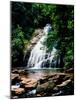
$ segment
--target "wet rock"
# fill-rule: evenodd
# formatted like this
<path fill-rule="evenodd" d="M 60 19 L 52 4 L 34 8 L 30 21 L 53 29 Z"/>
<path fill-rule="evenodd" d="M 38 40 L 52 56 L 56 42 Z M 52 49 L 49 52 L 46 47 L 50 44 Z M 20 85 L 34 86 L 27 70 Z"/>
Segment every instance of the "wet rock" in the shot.
<path fill-rule="evenodd" d="M 56 74 L 51 76 L 50 76 L 48 80 L 53 80 L 61 78 L 60 77 L 60 76 Z"/>
<path fill-rule="evenodd" d="M 21 94 L 25 92 L 25 89 L 23 88 L 17 88 L 13 90 L 12 89 L 13 94 L 17 95 Z"/>
<path fill-rule="evenodd" d="M 48 76 L 50 77 L 48 78 L 55 79 L 63 78 L 67 75 L 64 73 L 56 73 Z"/>
<path fill-rule="evenodd" d="M 68 80 L 67 80 L 63 82 L 61 82 L 63 83 L 56 86 L 58 87 L 63 87 L 68 85 L 71 81 L 70 79 Z"/>
<path fill-rule="evenodd" d="M 12 92 L 13 91 L 21 86 L 19 85 L 15 85 L 17 84 L 11 86 L 11 88 Z"/>
<path fill-rule="evenodd" d="M 44 77 L 40 79 L 39 82 L 41 84 L 42 84 L 48 81 L 48 78 Z"/>
<path fill-rule="evenodd" d="M 40 94 L 42 97 L 47 95 L 46 94 L 45 92 L 41 92 Z"/>
<path fill-rule="evenodd" d="M 21 93 L 25 92 L 24 88 L 19 88 L 15 90 L 16 94 L 23 94 Z"/>
<path fill-rule="evenodd" d="M 41 94 L 37 94 L 36 96 L 41 97 Z"/>
<path fill-rule="evenodd" d="M 32 81 L 28 83 L 25 85 L 26 90 L 27 89 L 31 89 L 36 88 L 37 84 L 37 82 L 34 82 Z"/>
<path fill-rule="evenodd" d="M 54 83 L 50 82 L 46 82 L 42 84 L 37 86 L 37 93 L 43 92 L 47 92 L 49 90 L 53 89 L 55 85 Z"/>
<path fill-rule="evenodd" d="M 22 78 L 21 81 L 22 79 L 21 84 L 23 84 L 26 89 L 36 88 L 37 84 L 37 80 L 33 79 L 26 78 Z"/>
<path fill-rule="evenodd" d="M 51 81 L 50 83 L 48 80 L 49 86 L 47 88 L 48 90 L 52 90 L 56 85 L 55 83 Z"/>
<path fill-rule="evenodd" d="M 56 92 L 59 90 L 57 86 L 52 89 Z"/>
<path fill-rule="evenodd" d="M 16 79 L 14 78 L 19 77 L 19 74 L 11 74 L 11 80 Z"/>
<path fill-rule="evenodd" d="M 31 89 L 33 90 L 29 90 L 26 94 L 28 96 L 32 96 L 30 95 L 35 96 L 36 94 L 36 89 Z"/>
<path fill-rule="evenodd" d="M 49 84 L 48 82 L 45 83 L 41 85 L 38 85 L 37 88 L 37 93 L 38 93 L 45 91 L 44 92 L 46 91 Z"/>
<path fill-rule="evenodd" d="M 18 96 L 12 96 L 11 99 L 18 99 Z"/>
<path fill-rule="evenodd" d="M 26 76 L 27 77 L 29 73 L 27 72 L 29 71 L 25 70 L 27 71 L 23 70 L 24 71 L 20 70 L 19 73 L 20 76 Z"/>
<path fill-rule="evenodd" d="M 19 82 L 21 81 L 21 80 L 18 74 L 12 74 L 11 77 L 11 84 L 14 85 Z"/>
<path fill-rule="evenodd" d="M 74 68 L 71 68 L 65 71 L 67 73 L 74 73 Z"/>
<path fill-rule="evenodd" d="M 63 94 L 63 91 L 59 91 L 59 92 L 52 94 L 52 96 L 58 96 Z"/>
<path fill-rule="evenodd" d="M 63 79 L 63 81 L 65 81 L 71 78 L 71 76 L 70 75 L 66 75 Z"/>
<path fill-rule="evenodd" d="M 63 78 L 62 79 L 63 75 L 55 74 L 55 75 L 48 79 L 48 81 L 49 81 L 56 84 L 60 84 L 61 83 Z"/>
<path fill-rule="evenodd" d="M 21 83 L 25 84 L 31 81 L 31 79 L 25 77 L 21 77 Z"/>
<path fill-rule="evenodd" d="M 48 73 L 49 72 L 45 73 L 47 72 L 42 73 L 40 70 L 40 72 L 31 70 L 30 71 L 28 70 L 20 70 L 22 69 L 18 70 L 19 74 L 13 73 L 11 74 L 11 78 L 13 82 L 12 81 L 13 85 L 11 87 L 12 95 L 12 97 L 13 99 L 16 95 L 17 98 L 28 97 L 34 97 L 39 96 L 37 97 L 46 96 L 54 96 L 63 95 L 74 94 L 74 75 L 71 73 L 59 73 L 61 72 L 55 73 L 57 72 L 51 73 L 52 72 Z M 18 83 L 19 85 L 16 84 Z"/>
<path fill-rule="evenodd" d="M 12 73 L 17 74 L 19 74 L 19 71 L 16 69 L 15 68 L 12 72 Z"/>

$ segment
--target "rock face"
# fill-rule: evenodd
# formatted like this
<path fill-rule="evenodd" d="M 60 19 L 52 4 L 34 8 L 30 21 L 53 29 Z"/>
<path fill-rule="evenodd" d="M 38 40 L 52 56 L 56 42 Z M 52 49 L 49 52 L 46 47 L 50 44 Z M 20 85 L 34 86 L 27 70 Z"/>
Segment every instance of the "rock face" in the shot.
<path fill-rule="evenodd" d="M 27 97 L 25 98 L 30 97 L 35 97 L 39 96 L 37 97 L 46 96 L 52 96 L 67 95 L 73 95 L 74 93 L 74 78 L 73 73 L 67 72 L 69 73 L 60 72 L 56 72 L 46 71 L 48 72 L 42 71 L 44 72 L 40 71 L 31 71 L 23 70 L 25 71 L 17 70 L 19 71 L 15 71 L 14 74 L 12 71 L 11 78 L 11 93 L 12 98 L 22 98 Z"/>

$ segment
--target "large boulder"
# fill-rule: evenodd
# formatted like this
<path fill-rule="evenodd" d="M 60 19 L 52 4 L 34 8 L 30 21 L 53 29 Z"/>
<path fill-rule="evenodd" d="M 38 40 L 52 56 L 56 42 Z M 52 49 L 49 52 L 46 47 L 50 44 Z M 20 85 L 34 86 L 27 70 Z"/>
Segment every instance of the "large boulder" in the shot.
<path fill-rule="evenodd" d="M 37 84 L 37 80 L 28 78 L 23 77 L 25 78 L 21 78 L 22 82 L 21 80 L 21 84 L 23 84 L 26 89 L 31 89 L 36 88 Z"/>
<path fill-rule="evenodd" d="M 40 85 L 40 83 L 37 87 L 37 93 L 45 92 L 46 93 L 50 90 L 52 90 L 55 86 L 55 84 L 51 82 L 47 81 L 49 82 L 46 82 Z"/>

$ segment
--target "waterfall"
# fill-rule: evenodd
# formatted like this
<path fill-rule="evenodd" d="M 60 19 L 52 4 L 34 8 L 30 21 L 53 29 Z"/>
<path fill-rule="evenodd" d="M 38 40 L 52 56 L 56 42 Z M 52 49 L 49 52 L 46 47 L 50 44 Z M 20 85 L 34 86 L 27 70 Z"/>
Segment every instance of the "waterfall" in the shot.
<path fill-rule="evenodd" d="M 52 52 L 51 50 L 51 54 L 50 51 L 48 54 L 47 52 L 47 48 L 44 44 L 43 46 L 43 43 L 47 37 L 48 32 L 52 31 L 51 30 L 51 25 L 50 24 L 46 24 L 46 25 L 43 30 L 44 34 L 37 43 L 32 50 L 29 58 L 27 66 L 28 68 L 32 68 L 36 69 L 43 68 L 47 66 L 49 66 L 48 67 L 52 65 L 52 60 L 54 64 L 56 61 L 53 61 L 53 59 L 57 52 L 57 49 L 53 47 Z M 48 64 L 49 65 L 47 65 L 47 64 Z"/>

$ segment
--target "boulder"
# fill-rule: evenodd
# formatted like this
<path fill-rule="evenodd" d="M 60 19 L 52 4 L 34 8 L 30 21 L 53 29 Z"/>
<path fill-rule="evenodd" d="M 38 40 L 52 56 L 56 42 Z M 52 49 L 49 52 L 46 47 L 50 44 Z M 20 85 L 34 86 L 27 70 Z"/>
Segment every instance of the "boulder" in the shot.
<path fill-rule="evenodd" d="M 37 84 L 37 80 L 28 78 L 21 78 L 22 82 L 21 80 L 21 84 L 23 84 L 25 88 L 29 89 L 34 88 L 36 88 Z"/>
<path fill-rule="evenodd" d="M 11 84 L 14 85 L 17 83 L 19 83 L 21 80 L 19 74 L 11 74 Z"/>
<path fill-rule="evenodd" d="M 11 80 L 12 80 L 19 77 L 19 74 L 13 74 L 12 72 L 11 76 Z"/>
<path fill-rule="evenodd" d="M 21 93 L 25 92 L 24 88 L 18 88 L 15 90 L 16 94 L 23 94 Z"/>
<path fill-rule="evenodd" d="M 26 84 L 25 87 L 27 89 L 32 89 L 37 87 L 37 82 L 34 82 L 32 79 L 32 81 Z"/>
<path fill-rule="evenodd" d="M 12 85 L 11 88 L 12 92 L 13 91 L 16 89 L 20 87 L 20 85 Z"/>
<path fill-rule="evenodd" d="M 74 73 L 74 68 L 70 68 L 65 71 L 67 73 Z"/>
<path fill-rule="evenodd" d="M 48 78 L 46 77 L 42 77 L 39 81 L 40 84 L 42 84 L 48 81 Z"/>
<path fill-rule="evenodd" d="M 51 75 L 48 80 L 52 80 L 59 79 L 60 75 L 56 74 L 55 75 Z"/>
<path fill-rule="evenodd" d="M 13 72 L 11 73 L 18 74 L 19 74 L 19 71 L 16 69 L 15 69 L 11 71 Z"/>
<path fill-rule="evenodd" d="M 57 87 L 64 87 L 68 85 L 71 81 L 70 79 L 67 80 L 62 82 L 61 84 L 57 85 Z"/>
<path fill-rule="evenodd" d="M 55 86 L 55 84 L 51 82 L 47 81 L 49 82 L 46 82 L 40 85 L 40 83 L 37 87 L 37 93 L 44 92 L 46 93 L 47 91 L 52 90 Z"/>
<path fill-rule="evenodd" d="M 49 83 L 47 82 L 43 84 L 37 86 L 37 93 L 44 92 L 46 91 L 49 85 Z"/>
<path fill-rule="evenodd" d="M 66 75 L 63 79 L 63 81 L 65 81 L 71 78 L 71 76 L 70 75 Z"/>
<path fill-rule="evenodd" d="M 17 88 L 11 91 L 16 95 L 17 95 L 21 94 L 25 92 L 25 89 L 23 88 Z"/>
<path fill-rule="evenodd" d="M 31 79 L 30 78 L 22 77 L 21 78 L 21 83 L 24 84 L 25 84 L 31 81 Z"/>

